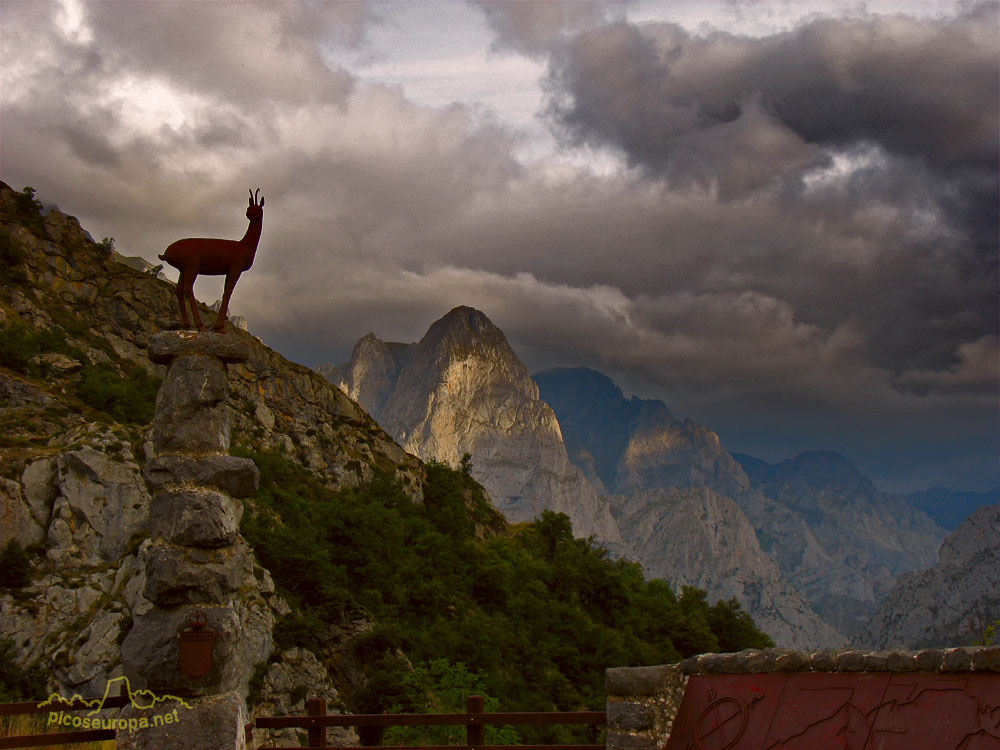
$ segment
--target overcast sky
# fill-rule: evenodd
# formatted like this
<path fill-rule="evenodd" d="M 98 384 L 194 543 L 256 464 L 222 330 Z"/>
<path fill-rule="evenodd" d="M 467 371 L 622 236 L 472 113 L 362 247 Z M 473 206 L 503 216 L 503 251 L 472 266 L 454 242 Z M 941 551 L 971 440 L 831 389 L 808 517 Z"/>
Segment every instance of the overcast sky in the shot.
<path fill-rule="evenodd" d="M 76 216 L 95 237 L 113 236 L 119 252 L 151 259 L 180 236 L 241 237 L 249 186 L 266 196 L 263 233 L 255 266 L 240 280 L 231 306 L 267 344 L 304 365 L 346 361 L 356 340 L 370 331 L 387 340 L 412 341 L 456 304 L 474 305 L 501 327 L 530 369 L 580 364 L 605 371 L 629 393 L 664 399 L 673 412 L 717 430 L 728 448 L 776 462 L 809 448 L 846 454 L 884 490 L 903 491 L 934 485 L 983 490 L 1000 483 L 998 475 L 998 70 L 1000 11 L 996 2 L 485 2 L 54 2 L 1 0 L 0 178 Z M 195 293 L 209 303 L 221 295 L 217 279 L 201 279 Z"/>

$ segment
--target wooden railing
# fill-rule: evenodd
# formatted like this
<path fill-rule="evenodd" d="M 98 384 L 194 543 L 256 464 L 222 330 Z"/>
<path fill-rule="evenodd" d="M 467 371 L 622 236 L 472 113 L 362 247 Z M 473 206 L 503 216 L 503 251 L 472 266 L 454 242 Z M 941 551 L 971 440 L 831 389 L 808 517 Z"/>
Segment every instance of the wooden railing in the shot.
<path fill-rule="evenodd" d="M 88 729 L 61 731 L 39 734 L 9 737 L 0 737 L 0 749 L 54 746 L 75 743 L 111 740 L 116 739 L 116 731 L 112 729 Z M 9 716 L 35 714 L 44 714 L 93 710 L 89 703 L 81 701 L 67 702 L 63 701 L 40 708 L 40 701 L 30 702 L 0 704 L 0 716 Z M 105 699 L 101 709 L 120 708 L 129 703 L 129 698 L 123 695 L 115 697 L 110 696 Z"/>
<path fill-rule="evenodd" d="M 347 715 L 326 713 L 327 706 L 324 699 L 308 699 L 305 716 L 258 717 L 248 727 L 248 742 L 251 738 L 252 728 L 267 729 L 304 728 L 308 734 L 308 748 L 323 748 L 327 750 L 345 750 L 349 746 L 327 745 L 326 728 L 331 727 L 358 727 L 362 745 L 387 750 L 414 750 L 414 746 L 390 746 L 381 744 L 385 728 L 395 726 L 466 726 L 466 743 L 457 745 L 419 745 L 417 750 L 510 750 L 515 747 L 525 750 L 604 750 L 604 745 L 485 745 L 485 730 L 487 726 L 520 725 L 552 725 L 575 724 L 605 725 L 607 715 L 602 711 L 570 712 L 484 712 L 484 697 L 475 695 L 467 697 L 467 713 L 409 714 L 363 714 Z M 266 750 L 301 750 L 301 747 L 268 746 Z"/>
<path fill-rule="evenodd" d="M 416 746 L 417 750 L 511 750 L 512 746 L 524 750 L 604 750 L 604 745 L 487 745 L 485 740 L 486 726 L 523 725 L 561 725 L 576 724 L 605 725 L 607 715 L 602 711 L 564 712 L 485 712 L 483 696 L 468 696 L 466 713 L 404 714 L 326 714 L 327 706 L 325 699 L 308 699 L 305 716 L 283 716 L 259 717 L 246 726 L 248 744 L 252 741 L 254 728 L 263 729 L 302 728 L 307 730 L 309 748 L 332 750 L 346 750 L 348 746 L 327 745 L 326 734 L 327 727 L 354 727 L 358 729 L 362 746 L 387 750 L 414 750 L 414 746 L 389 746 L 381 744 L 386 727 L 398 726 L 466 726 L 465 744 Z M 116 739 L 116 732 L 112 729 L 85 729 L 0 738 L 0 750 L 61 745 Z M 0 704 L 0 716 L 5 716 L 93 710 L 88 702 L 77 701 L 72 703 L 64 702 L 43 707 L 37 702 Z M 117 709 L 129 704 L 128 695 L 105 698 L 101 709 Z M 269 746 L 266 750 L 303 750 L 299 748 Z"/>

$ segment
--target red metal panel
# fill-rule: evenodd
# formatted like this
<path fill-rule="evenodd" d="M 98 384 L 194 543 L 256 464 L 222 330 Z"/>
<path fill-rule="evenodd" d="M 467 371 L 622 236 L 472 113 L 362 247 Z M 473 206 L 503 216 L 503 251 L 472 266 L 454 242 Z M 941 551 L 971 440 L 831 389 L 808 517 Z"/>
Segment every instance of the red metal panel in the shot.
<path fill-rule="evenodd" d="M 935 674 L 925 673 L 772 673 L 768 674 L 694 675 L 690 678 L 666 749 L 671 750 L 920 750 L 1000 750 L 1000 673 Z"/>

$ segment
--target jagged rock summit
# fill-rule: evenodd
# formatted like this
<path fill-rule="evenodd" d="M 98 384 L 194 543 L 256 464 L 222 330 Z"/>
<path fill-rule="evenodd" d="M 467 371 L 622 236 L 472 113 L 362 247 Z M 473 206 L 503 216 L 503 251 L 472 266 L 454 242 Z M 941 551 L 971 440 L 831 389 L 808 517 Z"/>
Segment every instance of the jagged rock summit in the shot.
<path fill-rule="evenodd" d="M 547 509 L 568 514 L 578 536 L 593 536 L 612 549 L 621 543 L 618 527 L 608 508 L 580 470 L 568 458 L 558 422 L 551 408 L 539 398 L 538 388 L 500 330 L 482 312 L 466 306 L 456 308 L 431 325 L 420 341 L 413 344 L 385 343 L 370 333 L 356 344 L 350 362 L 336 369 L 337 383 L 345 393 L 359 402 L 406 450 L 422 458 L 457 465 L 465 452 L 472 455 L 473 476 L 486 488 L 497 508 L 512 522 L 531 521 Z"/>

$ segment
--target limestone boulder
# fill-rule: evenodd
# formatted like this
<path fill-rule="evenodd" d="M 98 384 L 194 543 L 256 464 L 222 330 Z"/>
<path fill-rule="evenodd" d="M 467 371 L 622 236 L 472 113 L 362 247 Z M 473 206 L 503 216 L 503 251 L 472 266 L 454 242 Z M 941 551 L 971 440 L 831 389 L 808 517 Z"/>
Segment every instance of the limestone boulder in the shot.
<path fill-rule="evenodd" d="M 223 547 L 234 543 L 239 533 L 239 525 L 243 512 L 243 503 L 226 493 L 213 490 L 191 489 L 158 492 L 153 498 L 151 510 L 151 535 L 154 539 L 160 537 L 175 545 L 203 548 Z"/>
<path fill-rule="evenodd" d="M 168 608 L 186 604 L 198 604 L 227 605 L 240 588 L 250 557 L 245 545 L 241 543 L 215 549 L 203 549 L 155 543 L 149 547 L 146 565 L 146 580 L 145 597 L 156 606 Z"/>
<path fill-rule="evenodd" d="M 143 472 L 146 481 L 154 491 L 178 486 L 215 488 L 236 498 L 253 497 L 256 493 L 260 478 L 259 471 L 251 459 L 225 455 L 210 456 L 197 458 L 165 455 L 153 457 L 146 462 Z"/>

